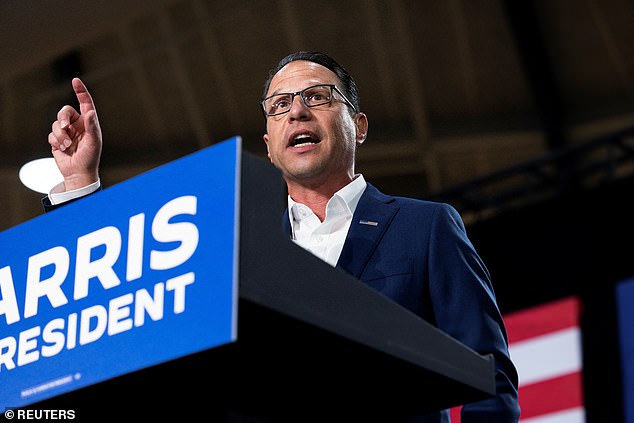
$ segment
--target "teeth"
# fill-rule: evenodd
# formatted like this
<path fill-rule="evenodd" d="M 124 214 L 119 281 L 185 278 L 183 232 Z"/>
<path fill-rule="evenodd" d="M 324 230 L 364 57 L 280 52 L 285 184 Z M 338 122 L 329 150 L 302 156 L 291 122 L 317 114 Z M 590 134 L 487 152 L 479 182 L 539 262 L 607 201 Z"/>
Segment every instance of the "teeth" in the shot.
<path fill-rule="evenodd" d="M 293 139 L 293 143 L 292 143 L 294 147 L 305 146 L 317 143 L 318 141 L 314 140 L 311 136 L 311 135 L 304 133 L 305 134 L 300 134 L 296 135 Z"/>

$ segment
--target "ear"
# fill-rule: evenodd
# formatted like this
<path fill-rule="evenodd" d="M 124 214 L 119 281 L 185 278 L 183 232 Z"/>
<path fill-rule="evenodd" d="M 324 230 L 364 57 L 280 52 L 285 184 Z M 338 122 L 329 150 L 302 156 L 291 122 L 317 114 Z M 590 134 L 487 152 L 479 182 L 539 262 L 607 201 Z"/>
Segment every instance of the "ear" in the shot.
<path fill-rule="evenodd" d="M 367 136 L 368 128 L 368 121 L 367 117 L 364 112 L 359 112 L 354 116 L 355 128 L 356 142 L 358 145 L 362 144 L 365 140 Z"/>
<path fill-rule="evenodd" d="M 263 141 L 265 142 L 267 149 L 267 157 L 268 157 L 270 161 L 271 159 L 269 147 L 269 137 L 267 133 L 266 132 L 263 136 Z"/>

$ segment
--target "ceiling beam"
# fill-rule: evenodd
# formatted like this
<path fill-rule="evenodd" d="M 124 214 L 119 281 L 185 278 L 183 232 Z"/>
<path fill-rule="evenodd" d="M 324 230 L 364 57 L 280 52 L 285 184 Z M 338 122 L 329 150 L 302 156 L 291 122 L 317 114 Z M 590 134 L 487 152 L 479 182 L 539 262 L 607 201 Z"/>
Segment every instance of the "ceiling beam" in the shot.
<path fill-rule="evenodd" d="M 391 70 L 390 63 L 390 55 L 385 53 L 392 47 L 386 42 L 381 23 L 381 15 L 377 4 L 377 0 L 368 0 L 361 9 L 365 15 L 366 25 L 372 47 L 371 49 L 376 67 L 377 74 L 375 79 L 381 94 L 381 98 L 386 110 L 386 117 L 390 119 L 397 119 L 399 114 L 401 113 L 394 78 L 395 73 Z"/>
<path fill-rule="evenodd" d="M 167 52 L 173 72 L 174 80 L 178 87 L 182 99 L 186 117 L 189 122 L 196 141 L 199 148 L 203 148 L 210 145 L 211 139 L 211 135 L 206 125 L 206 120 L 202 113 L 197 101 L 194 90 L 183 59 L 179 43 L 176 41 L 177 35 L 168 15 L 166 11 L 158 11 L 156 16 L 158 21 L 159 26 L 164 38 Z"/>
<path fill-rule="evenodd" d="M 634 76 L 630 70 L 629 72 L 623 54 L 618 46 L 617 39 L 611 29 L 599 4 L 594 0 L 586 0 L 593 21 L 606 48 L 607 53 L 611 63 L 616 73 L 624 86 L 632 93 L 634 93 Z"/>
<path fill-rule="evenodd" d="M 224 111 L 226 114 L 232 130 L 237 131 L 245 125 L 244 121 L 237 98 L 236 92 L 232 84 L 228 67 L 221 53 L 220 44 L 214 30 L 214 26 L 210 23 L 212 20 L 207 8 L 202 0 L 193 0 L 192 5 L 194 11 L 201 21 L 209 24 L 199 26 L 201 32 L 206 52 L 211 66 L 212 72 L 210 76 L 216 81 Z"/>
<path fill-rule="evenodd" d="M 128 28 L 122 28 L 118 33 L 119 40 L 122 45 L 126 55 L 127 60 L 125 62 L 129 64 L 129 70 L 131 71 L 134 82 L 134 86 L 138 92 L 140 101 L 144 111 L 149 121 L 149 127 L 153 136 L 160 144 L 165 151 L 169 151 L 169 140 L 167 136 L 167 132 L 160 111 L 157 106 L 158 102 L 155 94 L 152 89 L 148 80 L 147 74 L 142 65 L 142 57 L 139 56 L 138 51 L 130 34 Z"/>
<path fill-rule="evenodd" d="M 421 166 L 425 168 L 429 188 L 437 190 L 440 185 L 439 169 L 437 167 L 433 149 L 431 145 L 431 131 L 429 127 L 428 113 L 420 73 L 415 59 L 418 55 L 412 42 L 413 38 L 409 23 L 407 10 L 402 0 L 397 0 L 390 2 L 394 16 L 394 22 L 397 41 L 395 45 L 400 55 L 403 74 L 407 82 L 408 89 L 405 95 L 416 138 L 419 146 Z"/>
<path fill-rule="evenodd" d="M 447 2 L 450 12 L 451 20 L 456 38 L 459 67 L 462 78 L 466 101 L 465 107 L 471 115 L 475 115 L 477 111 L 478 98 L 479 94 L 472 48 L 470 43 L 470 39 L 466 16 L 460 0 L 450 0 Z"/>
<path fill-rule="evenodd" d="M 539 17 L 534 3 L 530 1 L 504 0 L 503 3 L 511 31 L 514 36 L 518 54 L 540 119 L 543 130 L 546 134 L 547 144 L 551 151 L 566 147 L 569 143 L 566 135 L 565 124 L 566 116 L 560 86 L 553 70 Z"/>
<path fill-rule="evenodd" d="M 32 0 L 28 1 L 0 1 L 0 42 L 0 81 L 5 82 L 22 73 L 47 63 L 66 52 L 78 49 L 102 35 L 111 33 L 113 28 L 122 26 L 136 18 L 175 2 L 177 0 L 92 0 L 88 2 L 81 0 L 66 0 L 62 2 L 53 0 Z"/>

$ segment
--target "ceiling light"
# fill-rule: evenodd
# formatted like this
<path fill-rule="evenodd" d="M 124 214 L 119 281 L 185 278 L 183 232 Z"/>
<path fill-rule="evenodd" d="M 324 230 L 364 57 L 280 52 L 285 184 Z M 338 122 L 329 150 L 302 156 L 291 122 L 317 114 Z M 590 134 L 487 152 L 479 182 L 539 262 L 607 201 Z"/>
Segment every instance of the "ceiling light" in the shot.
<path fill-rule="evenodd" d="M 63 177 L 56 164 L 54 158 L 41 158 L 29 162 L 23 165 L 19 171 L 19 180 L 28 188 L 39 193 L 48 194 L 52 188 L 63 181 Z"/>

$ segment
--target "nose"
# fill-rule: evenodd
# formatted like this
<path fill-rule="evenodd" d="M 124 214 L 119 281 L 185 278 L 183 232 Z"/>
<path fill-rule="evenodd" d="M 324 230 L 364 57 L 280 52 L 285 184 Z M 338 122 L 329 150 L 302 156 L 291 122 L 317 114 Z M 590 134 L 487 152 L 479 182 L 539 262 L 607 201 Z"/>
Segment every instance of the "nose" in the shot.
<path fill-rule="evenodd" d="M 306 120 L 310 115 L 310 109 L 304 102 L 300 95 L 294 95 L 292 102 L 291 107 L 288 113 L 288 118 L 291 120 Z"/>

